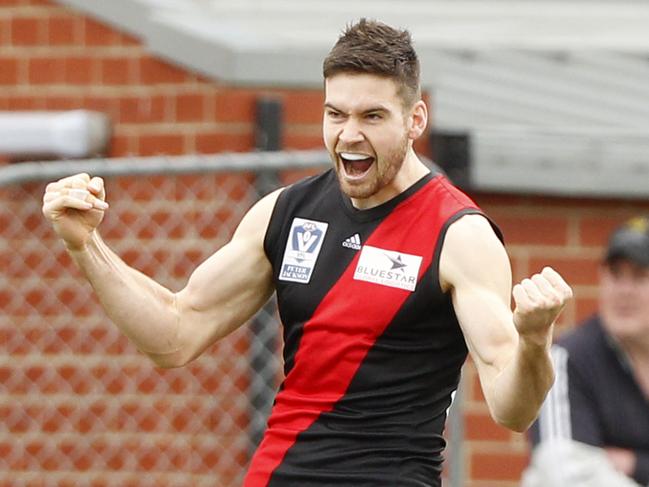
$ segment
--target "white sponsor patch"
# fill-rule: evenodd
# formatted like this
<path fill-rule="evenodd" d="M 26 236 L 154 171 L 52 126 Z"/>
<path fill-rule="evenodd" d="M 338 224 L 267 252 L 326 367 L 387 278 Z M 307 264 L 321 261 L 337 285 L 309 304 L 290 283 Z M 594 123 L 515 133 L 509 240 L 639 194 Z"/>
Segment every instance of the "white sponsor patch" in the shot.
<path fill-rule="evenodd" d="M 279 280 L 303 283 L 309 282 L 328 227 L 328 223 L 298 218 L 294 218 L 288 237 L 280 271 Z"/>
<path fill-rule="evenodd" d="M 410 291 L 414 291 L 417 283 L 417 277 L 422 260 L 421 256 L 386 250 L 366 245 L 362 249 L 360 256 L 354 275 L 354 279 L 402 289 Z"/>

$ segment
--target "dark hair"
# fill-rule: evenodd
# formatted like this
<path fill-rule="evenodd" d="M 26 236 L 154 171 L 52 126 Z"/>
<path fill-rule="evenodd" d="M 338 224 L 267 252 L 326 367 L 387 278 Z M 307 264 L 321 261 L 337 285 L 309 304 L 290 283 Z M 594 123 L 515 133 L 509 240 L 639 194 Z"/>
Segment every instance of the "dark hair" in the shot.
<path fill-rule="evenodd" d="M 363 18 L 355 24 L 349 25 L 340 37 L 325 59 L 323 65 L 323 74 L 325 79 L 340 73 L 364 73 L 387 77 L 394 80 L 397 84 L 398 94 L 406 106 L 410 106 L 420 98 L 420 88 L 419 84 L 420 72 L 419 60 L 413 47 L 410 33 L 406 30 L 398 30 L 380 22 Z"/>

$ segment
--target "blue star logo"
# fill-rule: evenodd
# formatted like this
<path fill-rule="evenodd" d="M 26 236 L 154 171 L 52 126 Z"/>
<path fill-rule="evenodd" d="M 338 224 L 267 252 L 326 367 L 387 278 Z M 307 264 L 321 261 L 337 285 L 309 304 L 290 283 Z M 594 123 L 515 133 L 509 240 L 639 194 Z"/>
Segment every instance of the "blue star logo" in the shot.
<path fill-rule="evenodd" d="M 392 266 L 390 270 L 402 270 L 408 265 L 404 263 L 403 263 L 401 255 L 398 254 L 396 258 L 394 258 L 387 254 L 385 254 L 391 262 Z"/>

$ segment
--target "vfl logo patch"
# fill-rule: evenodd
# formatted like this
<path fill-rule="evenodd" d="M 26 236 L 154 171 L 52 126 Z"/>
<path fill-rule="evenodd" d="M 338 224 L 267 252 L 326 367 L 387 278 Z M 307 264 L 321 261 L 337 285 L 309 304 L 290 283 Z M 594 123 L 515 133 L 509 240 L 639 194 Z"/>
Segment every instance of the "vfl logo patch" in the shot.
<path fill-rule="evenodd" d="M 399 252 L 386 250 L 366 245 L 362 249 L 360 256 L 354 275 L 354 279 L 406 290 L 410 291 L 414 291 L 417 283 L 417 277 L 422 260 L 421 256 L 412 255 Z"/>
<path fill-rule="evenodd" d="M 288 237 L 280 271 L 279 280 L 303 283 L 309 282 L 329 223 L 321 222 L 299 218 L 294 218 Z"/>

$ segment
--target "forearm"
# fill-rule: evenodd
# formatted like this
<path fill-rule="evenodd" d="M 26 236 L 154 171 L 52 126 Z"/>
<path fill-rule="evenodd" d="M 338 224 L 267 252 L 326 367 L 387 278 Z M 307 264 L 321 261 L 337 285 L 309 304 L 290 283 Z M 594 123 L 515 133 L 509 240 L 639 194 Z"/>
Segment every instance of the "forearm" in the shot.
<path fill-rule="evenodd" d="M 174 294 L 148 277 L 125 264 L 103 241 L 96 231 L 85 247 L 80 250 L 70 250 L 70 254 L 81 271 L 89 281 L 107 314 L 123 333 L 131 339 L 138 349 L 145 353 L 161 365 L 165 365 L 163 357 L 172 355 L 178 351 L 179 345 L 177 341 L 179 323 Z"/>
<path fill-rule="evenodd" d="M 521 432 L 527 429 L 535 419 L 546 395 L 554 382 L 554 372 L 549 351 L 550 347 L 549 340 L 540 343 L 520 338 L 515 351 L 499 372 L 493 378 L 487 397 L 492 415 L 497 422 L 515 431 Z"/>

